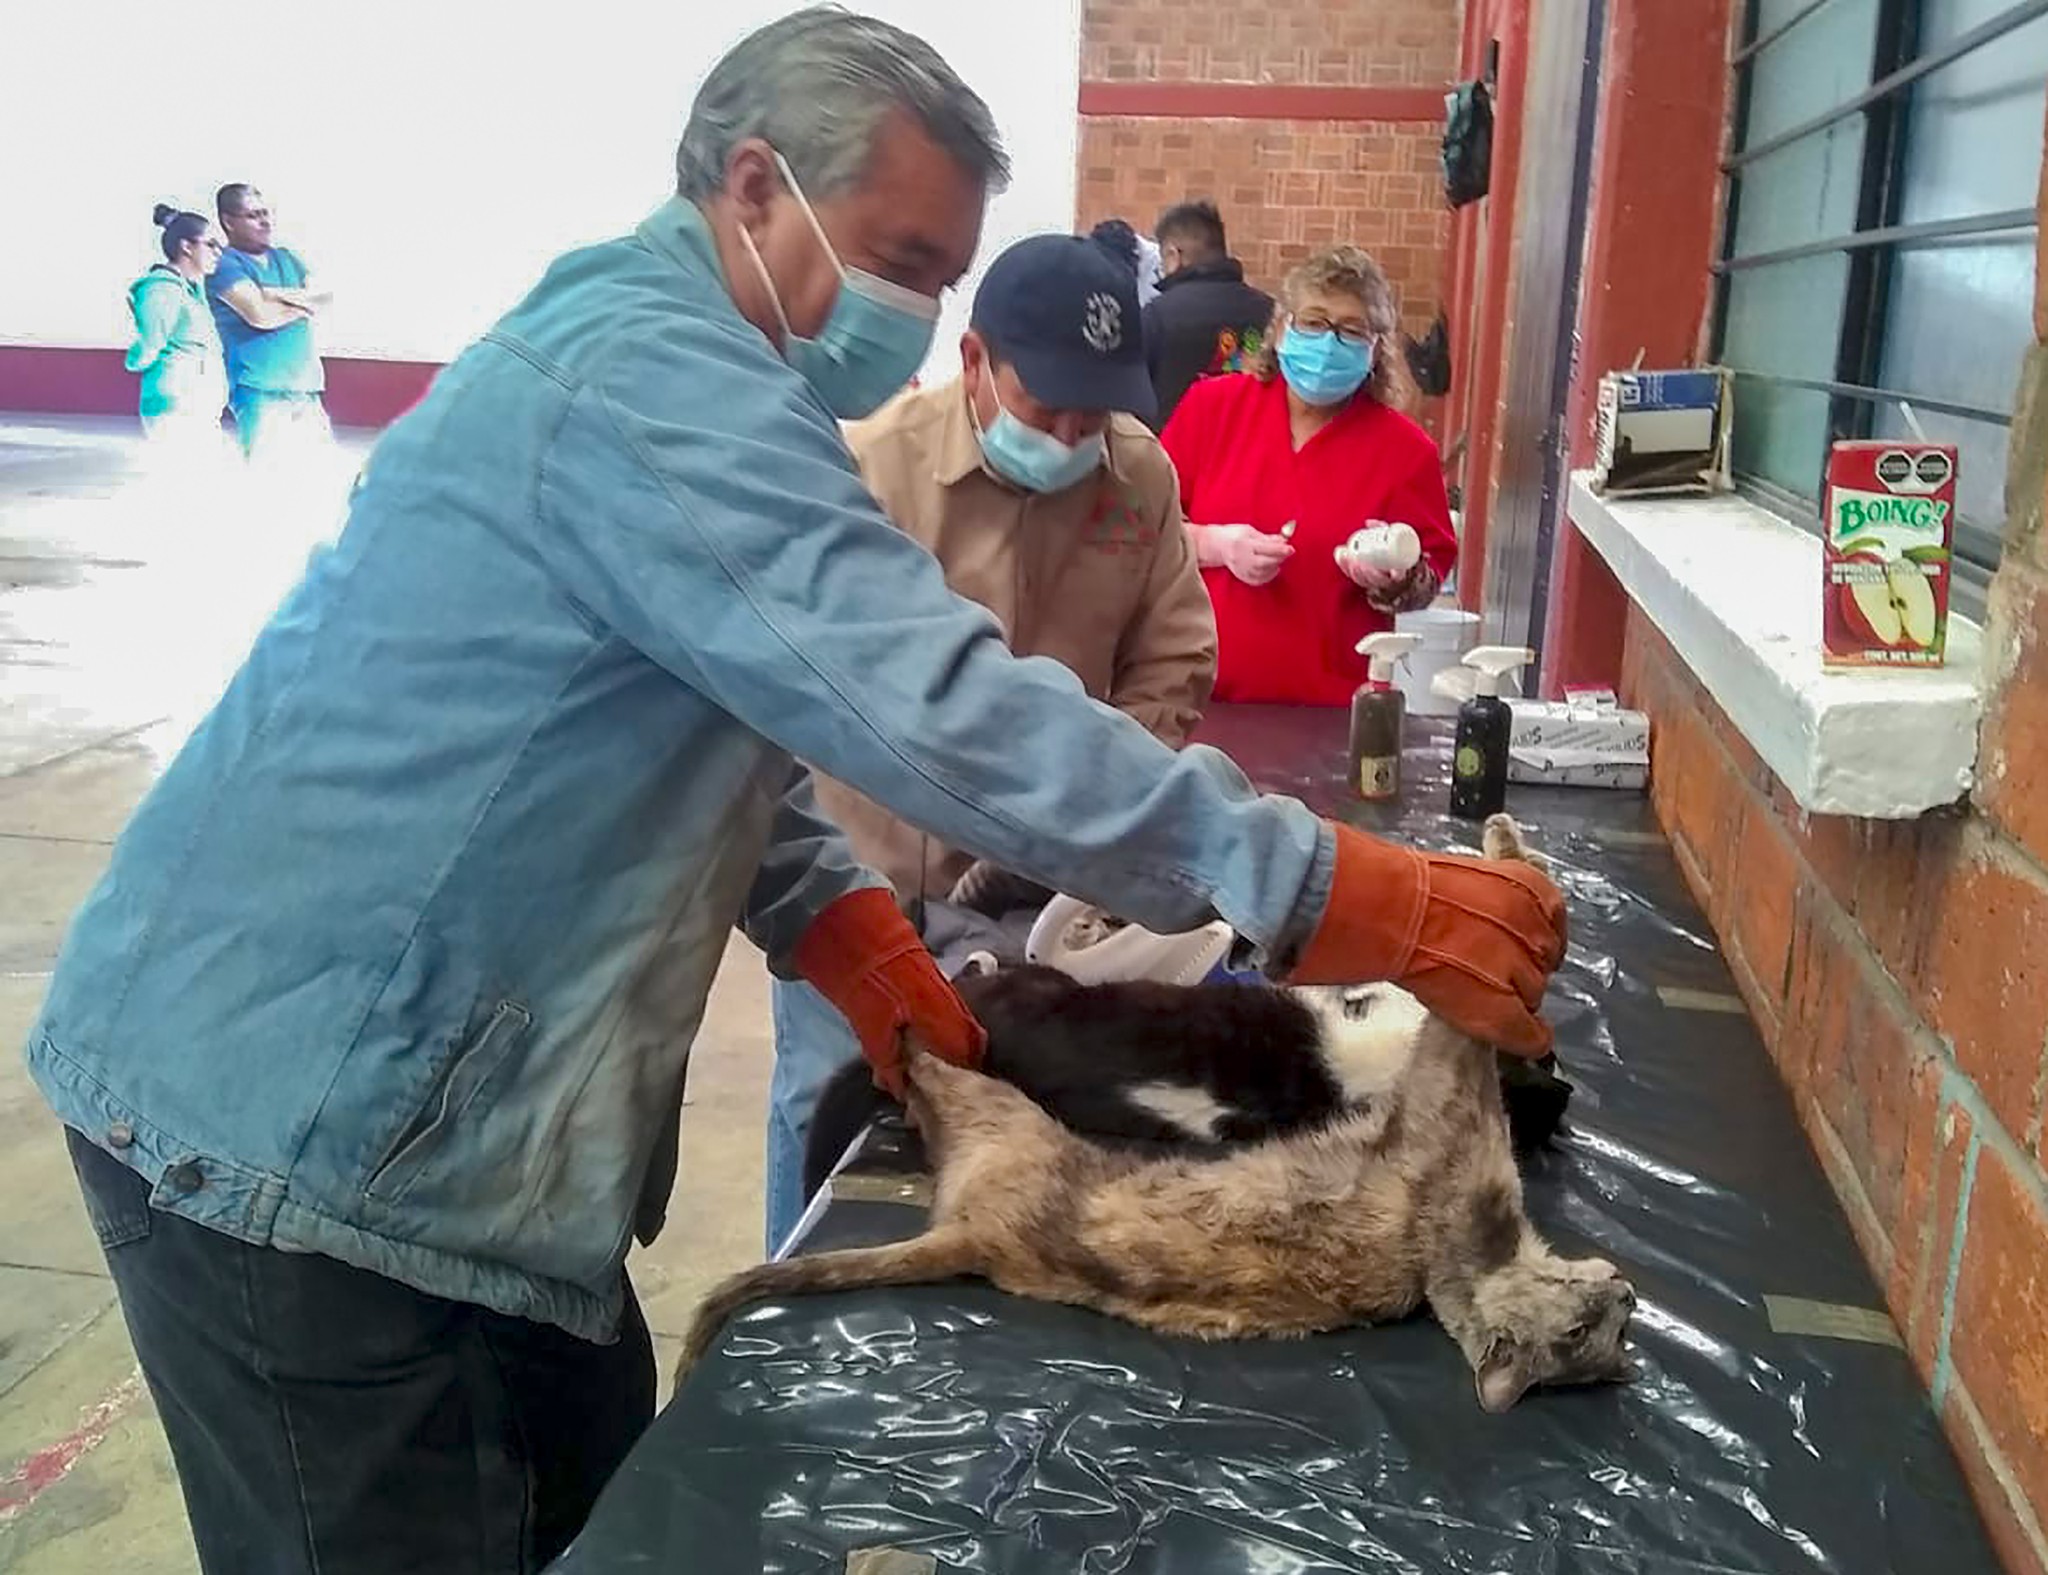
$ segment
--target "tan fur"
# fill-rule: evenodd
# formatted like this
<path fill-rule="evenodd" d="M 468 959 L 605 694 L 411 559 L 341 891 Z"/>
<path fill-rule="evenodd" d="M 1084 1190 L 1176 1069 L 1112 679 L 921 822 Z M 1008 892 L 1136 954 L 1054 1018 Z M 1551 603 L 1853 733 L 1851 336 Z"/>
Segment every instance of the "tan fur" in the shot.
<path fill-rule="evenodd" d="M 1298 1335 L 1405 1316 L 1427 1302 L 1469 1358 L 1486 1408 L 1505 1409 L 1533 1383 L 1625 1378 L 1622 1339 L 1634 1295 L 1610 1264 L 1559 1259 L 1526 1223 L 1491 1052 L 1431 1018 L 1384 1097 L 1325 1129 L 1275 1139 L 1219 1159 L 1146 1159 L 1105 1149 L 1063 1128 L 1014 1087 L 920 1054 L 909 1063 L 909 1102 L 938 1178 L 929 1229 L 910 1243 L 814 1255 L 752 1269 L 721 1284 L 701 1307 L 686 1343 L 683 1372 L 711 1346 L 728 1315 L 750 1300 L 867 1285 L 915 1283 L 975 1274 L 1016 1295 L 1094 1309 L 1164 1333 L 1202 1338 Z M 1489 857 L 1526 857 L 1513 822 L 1498 816 L 1485 829 Z"/>

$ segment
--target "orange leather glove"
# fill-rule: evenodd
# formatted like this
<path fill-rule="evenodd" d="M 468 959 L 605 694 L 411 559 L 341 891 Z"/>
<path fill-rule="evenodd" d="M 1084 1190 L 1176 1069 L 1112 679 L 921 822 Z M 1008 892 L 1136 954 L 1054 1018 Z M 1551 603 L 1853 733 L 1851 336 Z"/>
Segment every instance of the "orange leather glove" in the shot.
<path fill-rule="evenodd" d="M 980 1064 L 986 1037 L 886 888 L 869 888 L 846 894 L 821 912 L 799 940 L 792 958 L 796 970 L 837 1008 L 853 1029 L 878 1084 L 898 1100 L 903 1096 L 904 1033 L 915 1033 L 923 1047 L 952 1064 L 970 1067 Z"/>
<path fill-rule="evenodd" d="M 1551 1030 L 1536 1016 L 1547 979 L 1564 958 L 1565 916 L 1561 894 L 1545 875 L 1528 863 L 1428 854 L 1331 823 L 1338 842 L 1335 875 L 1327 909 L 1287 981 L 1302 984 L 1349 984 L 1384 980 L 1399 984 L 1459 1030 L 1503 1050 L 1535 1059 L 1550 1050 Z"/>

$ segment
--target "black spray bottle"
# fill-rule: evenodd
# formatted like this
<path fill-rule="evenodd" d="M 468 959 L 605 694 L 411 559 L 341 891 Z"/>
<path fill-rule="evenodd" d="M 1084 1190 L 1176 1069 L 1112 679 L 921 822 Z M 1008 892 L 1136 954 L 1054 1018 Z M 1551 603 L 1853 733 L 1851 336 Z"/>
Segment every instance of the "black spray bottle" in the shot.
<path fill-rule="evenodd" d="M 1401 791 L 1400 769 L 1405 697 L 1394 685 L 1395 665 L 1421 642 L 1418 635 L 1388 631 L 1369 635 L 1359 642 L 1355 649 L 1369 660 L 1368 680 L 1357 689 L 1352 700 L 1347 770 L 1351 789 L 1368 802 L 1397 800 Z"/>
<path fill-rule="evenodd" d="M 1503 676 L 1534 660 L 1531 649 L 1482 645 L 1463 655 L 1463 663 L 1474 670 L 1474 694 L 1458 711 L 1454 748 L 1450 809 L 1455 816 L 1478 820 L 1501 811 L 1505 805 L 1511 726 L 1510 708 L 1498 695 Z"/>

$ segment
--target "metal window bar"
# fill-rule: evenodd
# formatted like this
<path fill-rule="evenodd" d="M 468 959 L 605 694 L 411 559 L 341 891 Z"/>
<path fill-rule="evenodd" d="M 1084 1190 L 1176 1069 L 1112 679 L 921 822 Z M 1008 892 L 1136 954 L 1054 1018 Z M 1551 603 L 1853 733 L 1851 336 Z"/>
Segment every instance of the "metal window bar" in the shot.
<path fill-rule="evenodd" d="M 1871 87 L 1840 106 L 1753 147 L 1732 152 L 1722 161 L 1728 180 L 1715 282 L 1714 345 L 1724 345 L 1733 275 L 1747 269 L 1835 252 L 1850 255 L 1852 272 L 1845 297 L 1835 378 L 1805 378 L 1732 367 L 1737 378 L 1828 395 L 1830 439 L 1871 435 L 1878 408 L 1903 401 L 1930 411 L 2009 430 L 2011 413 L 1884 387 L 1879 384 L 1891 266 L 1897 252 L 1914 247 L 1988 244 L 1991 237 L 2038 229 L 2034 210 L 2010 210 L 1918 224 L 1900 224 L 1910 88 L 1918 80 L 2048 12 L 2048 0 L 2019 3 L 1926 56 L 1915 55 L 1924 0 L 1880 0 Z M 1734 252 L 1742 166 L 1858 112 L 1867 113 L 1856 230 L 1848 235 L 1742 256 Z M 1989 580 L 1999 563 L 2003 526 L 1958 518 L 1955 531 L 1957 608 L 1981 619 Z M 1744 68 L 1771 44 L 1830 2 L 1817 0 L 1730 57 L 1732 97 L 1731 142 L 1748 125 L 1751 73 Z M 1814 509 L 1824 487 L 1825 452 L 1818 459 L 1812 499 L 1752 476 L 1737 476 L 1742 492 L 1795 522 L 1818 529 Z M 1746 34 L 1756 33 L 1760 0 L 1747 0 Z"/>
<path fill-rule="evenodd" d="M 2032 207 L 1910 224 L 1894 224 L 1767 251 L 1725 257 L 1712 265 L 1714 273 L 1722 274 L 1868 247 L 1922 247 L 1958 240 L 1973 240 L 2035 229 L 2038 215 Z"/>
<path fill-rule="evenodd" d="M 1806 378 L 1739 367 L 1729 367 L 1737 377 L 1774 386 L 1825 393 L 1835 398 L 1859 402 L 1872 407 L 1905 403 L 1918 410 L 1926 410 L 2003 428 L 2011 428 L 2013 416 L 2008 412 L 1906 391 L 1841 381 L 1837 379 Z"/>
<path fill-rule="evenodd" d="M 1729 63 L 1731 69 L 1741 67 L 1834 0 L 1809 0 L 1788 18 L 1760 37 L 1754 37 L 1731 55 Z M 1745 33 L 1753 33 L 1756 24 L 1752 12 L 1752 19 L 1745 28 Z"/>
<path fill-rule="evenodd" d="M 2035 19 L 2048 14 L 2048 0 L 2021 0 L 2016 4 L 1937 49 L 1913 59 L 1872 83 L 1868 88 L 1828 110 L 1756 144 L 1733 151 L 1723 163 L 1723 171 L 1731 174 L 1759 159 L 1893 97 L 1912 84 Z"/>
<path fill-rule="evenodd" d="M 1954 553 L 1950 609 L 1982 625 L 1987 616 L 1989 584 L 1997 569 L 1999 532 L 1958 517 L 1953 539 Z M 1818 535 L 1821 530 L 1815 502 L 1758 477 L 1737 477 L 1738 494 L 1795 527 Z"/>

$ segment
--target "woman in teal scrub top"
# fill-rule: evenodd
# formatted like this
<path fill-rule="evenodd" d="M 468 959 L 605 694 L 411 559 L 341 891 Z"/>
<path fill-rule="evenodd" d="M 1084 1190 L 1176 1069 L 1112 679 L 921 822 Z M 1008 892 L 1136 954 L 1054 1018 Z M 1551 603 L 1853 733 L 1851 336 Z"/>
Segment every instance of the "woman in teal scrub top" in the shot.
<path fill-rule="evenodd" d="M 218 434 L 227 391 L 222 349 L 205 295 L 205 278 L 215 270 L 224 244 L 206 217 L 158 203 L 152 221 L 160 228 L 164 261 L 153 266 L 130 285 L 128 298 L 137 333 L 125 356 L 126 369 L 140 374 L 139 411 L 145 430 L 153 437 L 206 437 Z"/>

